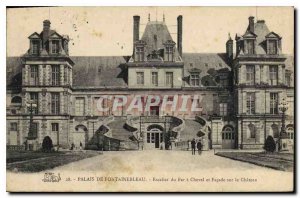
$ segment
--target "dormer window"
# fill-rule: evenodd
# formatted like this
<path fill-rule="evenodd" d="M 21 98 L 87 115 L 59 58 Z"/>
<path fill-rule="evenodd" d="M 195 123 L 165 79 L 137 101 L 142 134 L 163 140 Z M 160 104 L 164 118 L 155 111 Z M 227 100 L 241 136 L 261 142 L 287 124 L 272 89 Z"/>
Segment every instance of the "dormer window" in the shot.
<path fill-rule="evenodd" d="M 167 46 L 166 49 L 166 61 L 173 61 L 173 56 L 174 58 L 173 53 L 173 46 Z"/>
<path fill-rule="evenodd" d="M 199 72 L 193 72 L 192 74 L 191 72 L 190 81 L 190 85 L 194 87 L 201 85 L 200 84 L 200 77 Z"/>
<path fill-rule="evenodd" d="M 252 55 L 253 53 L 254 55 L 254 40 L 250 39 L 248 40 L 246 40 L 246 46 L 248 54 Z"/>
<path fill-rule="evenodd" d="M 268 43 L 269 47 L 268 48 L 269 52 L 268 50 L 268 54 L 274 55 L 277 54 L 277 40 L 269 40 Z"/>
<path fill-rule="evenodd" d="M 59 40 L 52 40 L 52 48 L 51 53 L 54 54 L 58 54 L 59 52 Z"/>
<path fill-rule="evenodd" d="M 40 41 L 38 40 L 32 40 L 32 54 L 34 55 L 38 55 L 40 50 Z"/>
<path fill-rule="evenodd" d="M 137 46 L 136 49 L 136 59 L 135 60 L 139 62 L 140 62 L 144 60 L 144 47 L 142 46 Z"/>

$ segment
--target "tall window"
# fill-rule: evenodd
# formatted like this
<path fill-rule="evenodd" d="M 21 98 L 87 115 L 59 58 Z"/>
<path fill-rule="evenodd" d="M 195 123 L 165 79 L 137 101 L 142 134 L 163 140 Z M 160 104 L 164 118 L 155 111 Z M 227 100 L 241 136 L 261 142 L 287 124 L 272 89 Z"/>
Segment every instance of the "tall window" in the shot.
<path fill-rule="evenodd" d="M 227 103 L 220 103 L 220 116 L 227 116 Z"/>
<path fill-rule="evenodd" d="M 173 87 L 173 72 L 166 72 L 166 85 L 169 86 Z"/>
<path fill-rule="evenodd" d="M 31 65 L 30 68 L 30 85 L 38 85 L 38 65 Z"/>
<path fill-rule="evenodd" d="M 270 66 L 269 70 L 269 74 L 270 78 L 269 78 L 270 80 L 269 81 L 270 85 L 277 85 L 278 81 L 278 67 L 274 65 L 272 66 Z"/>
<path fill-rule="evenodd" d="M 59 124 L 57 123 L 53 123 L 51 124 L 52 130 L 52 132 L 58 132 L 59 130 Z"/>
<path fill-rule="evenodd" d="M 36 92 L 31 92 L 30 95 L 30 100 L 35 104 L 37 105 L 35 106 L 33 106 L 32 109 L 33 114 L 38 114 L 38 93 Z"/>
<path fill-rule="evenodd" d="M 270 113 L 273 114 L 278 114 L 278 93 L 270 93 Z"/>
<path fill-rule="evenodd" d="M 144 85 L 144 72 L 137 72 L 137 84 L 140 85 Z"/>
<path fill-rule="evenodd" d="M 10 131 L 17 131 L 18 126 L 16 122 L 14 122 L 10 124 Z"/>
<path fill-rule="evenodd" d="M 51 113 L 54 114 L 59 114 L 60 112 L 60 100 L 59 93 L 51 93 Z"/>
<path fill-rule="evenodd" d="M 246 40 L 247 45 L 246 43 L 248 54 L 254 54 L 254 40 Z"/>
<path fill-rule="evenodd" d="M 75 105 L 75 115 L 79 115 L 78 116 L 84 115 L 85 111 L 84 112 L 85 104 L 85 99 L 83 98 L 76 98 Z"/>
<path fill-rule="evenodd" d="M 144 60 L 144 47 L 142 46 L 137 46 L 136 49 L 136 59 L 135 60 L 139 62 L 145 61 Z"/>
<path fill-rule="evenodd" d="M 52 52 L 51 50 L 52 54 L 58 54 L 59 52 L 59 40 L 53 40 L 52 43 Z"/>
<path fill-rule="evenodd" d="M 173 61 L 173 46 L 166 46 L 166 61 Z"/>
<path fill-rule="evenodd" d="M 250 123 L 248 126 L 248 133 L 250 136 L 250 138 L 255 138 L 256 136 L 256 128 L 254 124 Z"/>
<path fill-rule="evenodd" d="M 269 49 L 268 47 L 269 51 L 269 54 L 274 54 L 272 55 L 277 54 L 277 41 L 275 40 L 270 40 L 268 41 Z"/>
<path fill-rule="evenodd" d="M 232 128 L 228 126 L 226 127 L 222 130 L 222 139 L 225 140 L 234 140 L 235 138 L 234 132 Z"/>
<path fill-rule="evenodd" d="M 255 69 L 254 65 L 247 65 L 246 68 L 246 84 L 249 85 L 254 85 L 255 81 Z"/>
<path fill-rule="evenodd" d="M 255 93 L 247 93 L 247 99 L 246 102 L 247 100 L 246 108 L 247 106 L 246 112 L 247 110 L 247 114 L 255 114 Z"/>
<path fill-rule="evenodd" d="M 158 72 L 152 72 L 152 85 L 157 86 L 158 86 Z"/>
<path fill-rule="evenodd" d="M 286 74 L 285 77 L 286 85 L 290 87 L 291 85 L 291 75 L 290 74 Z"/>
<path fill-rule="evenodd" d="M 51 67 L 52 69 L 52 73 L 51 71 L 52 75 L 52 85 L 56 86 L 59 85 L 60 69 L 59 65 L 52 65 Z"/>
<path fill-rule="evenodd" d="M 200 84 L 200 77 L 198 72 L 193 72 L 195 73 L 191 73 L 190 80 L 191 87 L 192 86 L 199 86 Z"/>
<path fill-rule="evenodd" d="M 37 55 L 39 54 L 40 44 L 41 43 L 37 40 L 32 40 L 32 54 Z"/>

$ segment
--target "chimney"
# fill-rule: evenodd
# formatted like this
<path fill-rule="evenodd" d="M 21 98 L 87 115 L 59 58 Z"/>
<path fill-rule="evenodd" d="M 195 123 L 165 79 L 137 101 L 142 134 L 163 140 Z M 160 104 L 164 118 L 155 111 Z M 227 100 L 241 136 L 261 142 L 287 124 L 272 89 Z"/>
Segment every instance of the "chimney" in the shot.
<path fill-rule="evenodd" d="M 139 32 L 140 20 L 140 16 L 134 15 L 136 16 L 133 16 L 134 21 L 133 28 L 133 42 L 138 41 L 139 39 Z"/>
<path fill-rule="evenodd" d="M 231 63 L 233 59 L 233 40 L 231 38 L 230 34 L 228 34 L 228 39 L 226 43 L 226 54 L 228 62 Z"/>
<path fill-rule="evenodd" d="M 43 23 L 43 42 L 44 42 L 48 39 L 50 30 L 50 24 L 52 23 L 48 20 L 44 20 Z"/>
<path fill-rule="evenodd" d="M 182 57 L 182 15 L 179 15 L 177 18 L 177 48 L 180 56 Z"/>
<path fill-rule="evenodd" d="M 251 16 L 247 19 L 249 19 L 249 23 L 248 30 L 252 32 L 253 34 L 254 32 L 254 18 L 255 17 Z"/>

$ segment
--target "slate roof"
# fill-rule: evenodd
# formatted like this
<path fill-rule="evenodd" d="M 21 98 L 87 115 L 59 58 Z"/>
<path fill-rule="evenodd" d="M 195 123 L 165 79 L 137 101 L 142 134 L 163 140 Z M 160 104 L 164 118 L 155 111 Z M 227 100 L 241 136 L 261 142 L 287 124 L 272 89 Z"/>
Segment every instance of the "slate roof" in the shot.
<path fill-rule="evenodd" d="M 117 56 L 75 56 L 70 58 L 74 61 L 75 64 L 73 68 L 73 86 L 80 88 L 87 88 L 91 87 L 95 88 L 99 87 L 116 88 L 127 88 L 127 71 L 125 67 L 125 64 L 129 57 Z M 184 69 L 185 76 L 189 75 L 189 73 L 196 69 L 201 71 L 200 76 L 202 77 L 215 72 L 230 71 L 230 66 L 225 62 L 226 58 L 225 53 L 183 53 Z M 7 86 L 17 86 L 22 84 L 21 67 L 21 57 L 8 57 L 6 61 L 7 65 L 6 79 Z M 287 70 L 294 71 L 294 57 L 288 54 L 285 62 Z"/>

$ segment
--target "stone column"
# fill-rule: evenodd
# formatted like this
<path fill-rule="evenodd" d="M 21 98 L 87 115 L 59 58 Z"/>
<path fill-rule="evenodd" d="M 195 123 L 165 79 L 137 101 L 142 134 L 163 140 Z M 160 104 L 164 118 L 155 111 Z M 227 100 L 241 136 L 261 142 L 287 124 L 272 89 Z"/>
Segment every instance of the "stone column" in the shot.
<path fill-rule="evenodd" d="M 260 76 L 260 66 L 259 65 L 255 65 L 255 84 L 260 84 L 261 81 Z"/>
<path fill-rule="evenodd" d="M 283 72 L 282 65 L 278 65 L 278 85 L 282 84 L 283 82 Z"/>
<path fill-rule="evenodd" d="M 245 84 L 246 82 L 246 65 L 241 65 L 240 70 L 240 77 L 239 81 L 240 83 L 238 84 Z"/>
<path fill-rule="evenodd" d="M 242 92 L 242 97 L 243 95 L 242 100 L 242 112 L 244 115 L 247 111 L 247 93 L 246 92 Z"/>
<path fill-rule="evenodd" d="M 46 84 L 44 85 L 51 85 L 51 65 L 46 65 L 46 76 L 45 80 Z"/>
<path fill-rule="evenodd" d="M 269 83 L 269 65 L 264 65 L 265 76 L 264 74 L 265 78 L 265 81 L 268 85 Z"/>
<path fill-rule="evenodd" d="M 265 95 L 266 99 L 266 105 L 265 103 L 266 108 L 266 112 L 267 114 L 270 113 L 270 92 L 268 91 L 266 91 L 266 97 Z"/>
<path fill-rule="evenodd" d="M 59 93 L 60 107 L 60 114 L 64 114 L 65 113 L 64 102 L 64 96 L 63 92 L 61 92 Z"/>
<path fill-rule="evenodd" d="M 60 65 L 60 84 L 61 86 L 64 85 L 64 65 Z"/>
<path fill-rule="evenodd" d="M 25 65 L 24 68 L 24 73 L 22 74 L 24 74 L 23 78 L 24 80 L 23 85 L 29 85 L 29 65 Z"/>
<path fill-rule="evenodd" d="M 43 85 L 43 65 L 38 65 L 38 77 L 39 85 Z"/>

